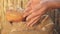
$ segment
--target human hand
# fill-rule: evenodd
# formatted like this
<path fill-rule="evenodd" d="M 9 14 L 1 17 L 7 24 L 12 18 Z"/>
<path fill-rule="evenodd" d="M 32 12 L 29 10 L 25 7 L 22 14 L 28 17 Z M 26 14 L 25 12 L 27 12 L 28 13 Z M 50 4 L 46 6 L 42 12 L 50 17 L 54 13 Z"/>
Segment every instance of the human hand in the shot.
<path fill-rule="evenodd" d="M 24 15 L 25 18 L 26 16 L 27 26 L 33 26 L 36 22 L 37 24 L 37 22 L 41 17 L 41 16 L 47 12 L 46 10 L 53 8 L 57 8 L 60 4 L 59 0 L 38 0 L 36 1 L 32 0 L 31 4 L 29 5 L 30 9 L 27 8 L 27 10 L 25 10 Z"/>

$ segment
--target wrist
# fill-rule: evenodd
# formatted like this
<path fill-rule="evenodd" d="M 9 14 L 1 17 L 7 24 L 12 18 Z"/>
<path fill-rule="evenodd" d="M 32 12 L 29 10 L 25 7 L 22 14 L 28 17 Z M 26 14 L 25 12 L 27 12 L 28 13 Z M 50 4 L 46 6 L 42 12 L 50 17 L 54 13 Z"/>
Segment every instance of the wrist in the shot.
<path fill-rule="evenodd" d="M 60 1 L 56 0 L 54 0 L 49 2 L 48 1 L 47 6 L 50 8 L 60 8 Z"/>

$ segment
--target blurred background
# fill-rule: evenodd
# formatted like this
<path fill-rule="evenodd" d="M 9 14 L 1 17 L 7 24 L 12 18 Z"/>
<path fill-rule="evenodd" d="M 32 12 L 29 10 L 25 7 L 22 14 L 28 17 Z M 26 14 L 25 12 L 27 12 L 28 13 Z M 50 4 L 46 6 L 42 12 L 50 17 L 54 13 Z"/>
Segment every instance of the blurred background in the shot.
<path fill-rule="evenodd" d="M 28 4 L 28 0 L 0 0 L 0 31 L 2 30 L 2 27 L 5 23 L 6 25 L 5 14 L 7 9 L 11 8 L 12 9 L 17 9 L 15 8 L 20 9 L 25 9 L 26 7 L 27 2 Z M 53 22 L 54 22 L 55 26 L 56 32 L 60 34 L 60 29 L 59 31 L 60 27 L 60 9 L 54 9 L 50 11 L 48 9 L 49 12 L 46 13 L 51 17 Z M 55 31 L 54 34 L 56 34 Z M 5 26 L 4 25 L 4 27 L 5 27 Z M 2 32 L 0 32 L 0 33 L 1 33 Z"/>

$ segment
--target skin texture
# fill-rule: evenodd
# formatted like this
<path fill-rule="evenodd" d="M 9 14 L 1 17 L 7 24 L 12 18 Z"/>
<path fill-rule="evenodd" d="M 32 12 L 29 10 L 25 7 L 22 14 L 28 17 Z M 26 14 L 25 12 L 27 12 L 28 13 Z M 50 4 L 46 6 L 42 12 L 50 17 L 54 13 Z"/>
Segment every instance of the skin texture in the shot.
<path fill-rule="evenodd" d="M 27 26 L 33 26 L 36 22 L 37 24 L 37 22 L 40 18 L 41 16 L 47 12 L 47 10 L 54 8 L 60 8 L 60 0 L 30 0 L 27 5 L 27 7 L 24 12 L 24 16 L 23 14 L 24 18 L 26 18 L 27 24 Z"/>

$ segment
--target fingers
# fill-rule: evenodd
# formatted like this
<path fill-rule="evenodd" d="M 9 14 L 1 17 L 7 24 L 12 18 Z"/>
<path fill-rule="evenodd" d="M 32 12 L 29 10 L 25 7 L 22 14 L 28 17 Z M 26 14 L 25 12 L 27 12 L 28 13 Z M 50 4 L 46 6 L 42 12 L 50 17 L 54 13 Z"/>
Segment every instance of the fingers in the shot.
<path fill-rule="evenodd" d="M 27 21 L 39 15 L 40 15 L 41 18 L 41 14 L 42 16 L 45 12 L 45 8 L 43 8 L 35 12 L 31 12 L 33 13 L 29 15 L 26 19 Z"/>
<path fill-rule="evenodd" d="M 32 9 L 31 6 L 32 0 L 29 0 L 29 1 L 25 10 L 24 11 L 24 16 L 22 17 L 26 17 L 31 9 Z"/>
<path fill-rule="evenodd" d="M 30 0 L 29 0 L 27 4 L 27 8 L 28 7 L 31 5 L 32 1 Z"/>
<path fill-rule="evenodd" d="M 29 15 L 29 12 L 31 9 L 29 6 L 28 8 L 24 10 L 24 14 L 23 17 L 27 17 L 25 16 Z"/>
<path fill-rule="evenodd" d="M 33 12 L 34 12 L 38 9 L 40 8 L 40 4 L 35 5 L 37 6 L 29 6 L 29 3 L 28 4 L 29 8 L 28 6 L 27 9 L 24 10 L 24 16 L 22 17 L 25 17 L 32 13 Z M 32 4 L 32 0 L 30 1 Z M 30 5 L 31 5 L 31 4 L 30 3 Z M 34 7 L 34 8 L 33 9 L 33 7 Z"/>
<path fill-rule="evenodd" d="M 30 26 L 32 26 L 39 21 L 40 18 L 39 18 L 35 20 Z"/>
<path fill-rule="evenodd" d="M 36 23 L 39 19 L 39 17 L 41 17 L 46 11 L 46 7 L 39 4 L 38 3 L 35 7 L 34 5 L 34 8 L 31 6 L 26 9 L 24 13 L 24 17 L 25 17 L 27 16 L 26 20 L 27 22 L 27 26 L 31 26 Z"/>
<path fill-rule="evenodd" d="M 27 7 L 29 8 L 25 9 L 24 13 L 24 17 L 28 16 L 29 15 L 33 12 L 36 12 L 34 11 L 38 9 L 32 9 L 31 7 Z"/>
<path fill-rule="evenodd" d="M 25 13 L 24 16 L 24 17 L 28 16 L 36 11 L 32 10 L 30 11 Z"/>
<path fill-rule="evenodd" d="M 26 21 L 28 21 L 27 26 L 33 26 L 39 19 L 45 12 L 44 13 L 45 9 L 43 7 L 41 10 L 34 12 L 26 18 Z"/>
<path fill-rule="evenodd" d="M 37 16 L 31 19 L 32 20 L 27 21 L 27 26 L 31 26 L 36 23 L 39 19 L 40 16 Z"/>

